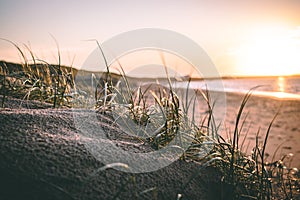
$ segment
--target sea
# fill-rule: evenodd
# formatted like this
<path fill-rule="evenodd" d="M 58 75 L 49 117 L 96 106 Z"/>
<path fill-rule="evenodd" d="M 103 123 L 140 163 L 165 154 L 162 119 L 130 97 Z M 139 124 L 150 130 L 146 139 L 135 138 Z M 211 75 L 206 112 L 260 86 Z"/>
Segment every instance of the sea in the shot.
<path fill-rule="evenodd" d="M 190 88 L 195 89 L 207 89 L 211 91 L 229 92 L 240 93 L 245 94 L 251 90 L 253 95 L 266 96 L 283 99 L 295 99 L 300 100 L 300 76 L 280 76 L 278 77 L 261 77 L 239 78 L 234 78 L 214 79 L 210 79 L 198 81 L 192 81 L 189 85 Z"/>

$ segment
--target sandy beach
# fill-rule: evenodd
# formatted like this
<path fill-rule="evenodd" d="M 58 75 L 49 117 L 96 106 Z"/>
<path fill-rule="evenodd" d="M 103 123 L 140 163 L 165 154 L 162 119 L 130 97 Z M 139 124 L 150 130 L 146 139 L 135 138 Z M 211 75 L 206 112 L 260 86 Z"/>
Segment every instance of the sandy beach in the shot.
<path fill-rule="evenodd" d="M 275 160 L 280 159 L 284 156 L 287 156 L 284 161 L 290 161 L 292 166 L 300 168 L 300 130 L 299 126 L 300 118 L 300 100 L 294 99 L 294 100 L 271 97 L 252 95 L 247 103 L 242 116 L 241 122 L 245 121 L 239 143 L 242 144 L 244 139 L 244 144 L 242 150 L 246 151 L 249 153 L 255 145 L 256 135 L 259 129 L 259 140 L 261 145 L 265 137 L 268 128 L 272 120 L 278 112 L 278 114 L 272 126 L 269 135 L 268 142 L 266 148 L 266 153 L 269 154 L 268 161 L 272 161 L 273 155 Z M 235 125 L 236 117 L 243 98 L 242 94 L 227 93 L 227 101 L 225 125 L 229 133 L 233 132 Z M 226 137 L 227 133 L 223 133 L 223 136 Z"/>

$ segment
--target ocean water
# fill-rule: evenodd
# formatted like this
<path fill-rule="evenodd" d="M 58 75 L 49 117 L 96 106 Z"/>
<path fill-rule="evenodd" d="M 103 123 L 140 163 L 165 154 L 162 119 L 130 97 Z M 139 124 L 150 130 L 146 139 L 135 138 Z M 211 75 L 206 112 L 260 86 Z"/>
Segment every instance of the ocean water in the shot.
<path fill-rule="evenodd" d="M 209 88 L 208 89 L 214 91 L 219 91 L 241 93 L 246 93 L 250 90 L 254 88 L 253 93 L 255 95 L 267 96 L 285 99 L 300 99 L 300 77 L 269 77 L 267 78 L 234 78 L 219 80 L 216 79 L 203 81 L 194 81 L 190 83 L 190 87 L 194 89 L 200 88 L 203 89 Z"/>

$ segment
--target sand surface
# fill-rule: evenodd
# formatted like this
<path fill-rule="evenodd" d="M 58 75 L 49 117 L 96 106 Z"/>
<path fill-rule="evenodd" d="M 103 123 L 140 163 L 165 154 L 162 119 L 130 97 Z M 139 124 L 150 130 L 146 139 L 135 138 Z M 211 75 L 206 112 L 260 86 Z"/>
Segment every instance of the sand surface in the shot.
<path fill-rule="evenodd" d="M 5 108 L 0 110 L 0 199 L 65 199 L 175 199 L 180 195 L 186 199 L 213 199 L 222 192 L 215 193 L 210 189 L 217 183 L 217 172 L 208 168 L 204 169 L 197 163 L 178 160 L 166 167 L 149 173 L 128 173 L 110 168 L 96 172 L 100 168 L 105 165 L 94 157 L 82 142 L 82 137 L 74 125 L 72 109 L 57 109 L 47 108 L 49 105 L 43 105 L 38 102 L 24 102 L 18 109 L 15 105 L 20 105 L 20 100 L 10 99 L 7 103 Z M 104 120 L 95 122 L 102 126 L 109 133 L 107 138 L 102 140 L 102 144 L 116 145 L 126 151 L 141 152 L 149 151 L 151 147 L 147 144 L 143 144 L 131 138 L 122 138 L 122 131 Z M 46 109 L 40 109 L 44 106 Z"/>

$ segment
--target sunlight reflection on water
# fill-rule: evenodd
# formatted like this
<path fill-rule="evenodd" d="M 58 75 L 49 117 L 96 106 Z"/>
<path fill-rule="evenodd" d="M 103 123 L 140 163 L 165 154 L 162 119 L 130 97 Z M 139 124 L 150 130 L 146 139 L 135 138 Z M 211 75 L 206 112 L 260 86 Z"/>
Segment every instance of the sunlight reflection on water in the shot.
<path fill-rule="evenodd" d="M 269 96 L 281 99 L 300 99 L 300 94 L 295 94 L 286 92 L 286 86 L 287 88 L 286 82 L 286 78 L 281 76 L 277 78 L 277 87 L 278 85 L 277 91 L 279 92 L 275 92 L 259 91 L 255 91 L 254 94 L 255 94 L 263 96 Z"/>
<path fill-rule="evenodd" d="M 280 93 L 284 93 L 285 91 L 285 83 L 286 85 L 285 78 L 283 77 L 278 77 L 277 82 L 278 88 L 278 90 Z"/>

